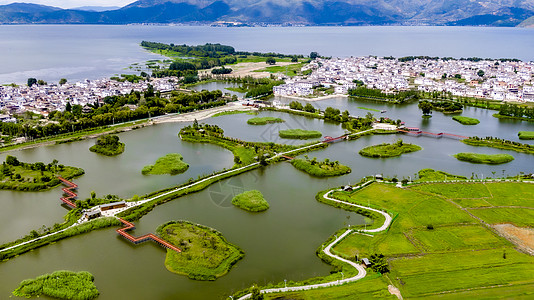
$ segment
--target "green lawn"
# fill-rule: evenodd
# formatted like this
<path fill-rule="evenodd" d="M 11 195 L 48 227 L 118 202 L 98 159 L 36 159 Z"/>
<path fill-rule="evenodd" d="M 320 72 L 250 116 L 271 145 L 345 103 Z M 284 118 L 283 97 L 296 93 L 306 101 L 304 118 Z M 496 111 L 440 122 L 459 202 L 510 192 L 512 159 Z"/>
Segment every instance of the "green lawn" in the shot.
<path fill-rule="evenodd" d="M 387 143 L 366 147 L 360 150 L 359 154 L 363 156 L 375 158 L 383 158 L 399 156 L 403 154 L 418 151 L 423 149 L 420 146 L 412 144 L 405 144 L 401 140 L 397 142 L 392 144 L 387 144 Z"/>
<path fill-rule="evenodd" d="M 176 175 L 185 172 L 189 167 L 188 163 L 183 162 L 183 156 L 177 153 L 171 153 L 157 159 L 155 165 L 149 165 L 145 166 L 142 170 L 142 175 L 159 175 L 163 174 Z"/>
<path fill-rule="evenodd" d="M 510 162 L 514 160 L 514 156 L 507 154 L 489 154 L 473 153 L 462 152 L 453 156 L 459 160 L 473 163 L 490 164 L 502 164 Z"/>
<path fill-rule="evenodd" d="M 482 209 L 475 209 L 469 210 L 472 214 L 480 218 L 489 224 L 510 223 L 520 227 L 534 227 L 534 209 L 514 208 L 484 208 Z"/>
<path fill-rule="evenodd" d="M 497 237 L 485 228 L 479 225 L 470 225 L 468 226 L 454 226 L 438 227 L 432 230 L 425 229 L 415 230 L 411 233 L 411 236 L 421 242 L 421 243 L 427 251 L 433 252 L 438 251 L 454 251 L 466 249 L 484 249 L 500 247 L 510 245 L 506 240 Z"/>
<path fill-rule="evenodd" d="M 519 131 L 518 134 L 519 139 L 527 140 L 531 140 L 534 139 L 534 131 Z"/>
<path fill-rule="evenodd" d="M 511 283 L 515 288 L 495 292 L 512 297 L 526 295 L 519 287 L 534 284 L 534 257 L 516 251 L 511 243 L 495 234 L 481 224 L 477 220 L 448 200 L 452 198 L 462 205 L 468 207 L 491 206 L 492 196 L 490 192 L 494 190 L 500 202 L 515 201 L 515 197 L 524 192 L 527 199 L 534 190 L 530 184 L 496 183 L 470 183 L 426 184 L 403 189 L 383 183 L 374 183 L 358 191 L 332 193 L 336 198 L 374 207 L 379 207 L 398 213 L 387 233 L 377 234 L 371 237 L 359 234 L 350 235 L 334 247 L 334 252 L 346 258 L 366 257 L 379 252 L 389 257 L 391 272 L 390 276 L 405 298 L 434 296 L 445 291 L 448 296 L 450 291 L 457 293 L 464 292 L 468 295 L 479 295 L 473 290 L 468 293 L 464 289 L 473 289 Z M 516 225 L 533 226 L 534 210 L 524 209 L 489 209 L 471 209 L 470 212 L 490 223 L 504 221 L 516 220 Z M 445 176 L 441 173 L 431 172 L 430 176 Z"/>
<path fill-rule="evenodd" d="M 462 289 L 500 285 L 534 283 L 534 257 L 529 256 L 518 252 L 511 247 L 491 250 L 475 251 L 470 250 L 459 252 L 436 254 L 429 254 L 424 256 L 395 259 L 389 262 L 393 271 L 390 278 L 396 278 L 404 297 L 421 296 L 446 291 L 454 291 Z M 506 250 L 506 260 L 502 257 Z"/>
<path fill-rule="evenodd" d="M 13 293 L 14 296 L 29 298 L 34 297 L 38 297 L 42 295 L 48 296 L 54 298 L 74 300 L 89 300 L 98 297 L 99 292 L 94 284 L 94 276 L 88 272 L 83 271 L 78 273 L 69 271 L 57 271 L 50 274 L 46 274 L 33 279 L 23 280 L 20 285 Z"/>
<path fill-rule="evenodd" d="M 259 212 L 267 210 L 269 208 L 269 204 L 264 198 L 261 192 L 256 190 L 252 190 L 250 191 L 246 191 L 242 193 L 235 196 L 232 200 L 232 204 L 244 210 L 252 212 Z"/>
<path fill-rule="evenodd" d="M 321 162 L 316 161 L 315 158 L 311 160 L 307 159 L 295 159 L 291 160 L 291 164 L 297 169 L 304 172 L 317 177 L 323 177 L 338 176 L 347 174 L 351 172 L 351 168 L 333 161 L 331 162 L 327 160 Z"/>
<path fill-rule="evenodd" d="M 383 277 L 374 277 L 376 278 L 364 279 L 356 282 L 335 287 L 320 289 L 316 289 L 308 291 L 296 293 L 282 293 L 266 294 L 264 300 L 274 299 L 281 300 L 283 299 L 304 300 L 313 300 L 356 299 L 398 299 L 389 293 L 387 280 Z"/>
<path fill-rule="evenodd" d="M 423 169 L 418 172 L 419 179 L 416 180 L 416 182 L 427 181 L 435 181 L 454 180 L 466 180 L 467 178 L 463 176 L 460 176 L 447 173 L 442 171 L 430 169 Z"/>
<path fill-rule="evenodd" d="M 208 227 L 184 221 L 171 221 L 160 226 L 157 230 L 158 234 L 164 239 L 182 250 L 181 254 L 168 248 L 165 264 L 169 271 L 179 274 L 187 275 L 189 278 L 197 280 L 213 280 L 226 274 L 234 264 L 244 256 L 243 251 L 234 245 L 230 243 L 217 231 Z"/>
<path fill-rule="evenodd" d="M 255 117 L 257 118 L 252 118 L 247 120 L 247 124 L 252 125 L 264 125 L 274 123 L 280 123 L 285 122 L 283 119 L 274 117 Z"/>
<path fill-rule="evenodd" d="M 282 138 L 291 139 L 314 139 L 322 137 L 322 133 L 318 131 L 309 130 L 297 129 L 289 129 L 285 130 L 280 130 L 278 135 Z"/>
<path fill-rule="evenodd" d="M 480 123 L 481 122 L 477 119 L 468 117 L 460 116 L 454 116 L 452 119 L 455 121 L 460 123 L 464 125 L 476 125 Z"/>
<path fill-rule="evenodd" d="M 531 207 L 534 208 L 534 184 L 526 184 L 514 182 L 507 183 L 503 182 L 501 183 L 486 183 L 487 188 L 492 192 L 493 198 L 486 200 L 496 206 L 501 206 L 510 205 Z"/>
<path fill-rule="evenodd" d="M 306 64 L 304 63 L 294 63 L 296 64 L 292 64 L 285 66 L 270 66 L 263 69 L 256 70 L 253 72 L 262 72 L 277 73 L 281 73 L 286 75 L 290 77 L 296 76 L 300 72 L 301 68 Z M 275 59 L 278 61 L 278 58 Z"/>
<path fill-rule="evenodd" d="M 491 195 L 484 183 L 467 183 L 449 184 L 433 183 L 431 184 L 425 184 L 416 186 L 409 188 L 415 191 L 420 191 L 434 194 L 443 196 L 447 198 L 455 199 L 462 198 L 487 198 L 491 197 Z"/>

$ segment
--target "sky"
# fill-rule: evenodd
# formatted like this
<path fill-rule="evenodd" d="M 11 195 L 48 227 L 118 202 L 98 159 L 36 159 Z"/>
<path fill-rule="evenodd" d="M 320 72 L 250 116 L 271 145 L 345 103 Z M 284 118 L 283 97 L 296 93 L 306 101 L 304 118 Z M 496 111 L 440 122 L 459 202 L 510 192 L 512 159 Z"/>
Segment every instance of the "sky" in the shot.
<path fill-rule="evenodd" d="M 126 5 L 135 1 L 136 0 L 15 0 L 17 1 L 11 0 L 0 0 L 0 5 L 9 4 L 9 3 L 18 2 L 32 3 L 58 7 L 63 8 L 70 8 L 86 6 L 117 6 L 121 7 Z"/>

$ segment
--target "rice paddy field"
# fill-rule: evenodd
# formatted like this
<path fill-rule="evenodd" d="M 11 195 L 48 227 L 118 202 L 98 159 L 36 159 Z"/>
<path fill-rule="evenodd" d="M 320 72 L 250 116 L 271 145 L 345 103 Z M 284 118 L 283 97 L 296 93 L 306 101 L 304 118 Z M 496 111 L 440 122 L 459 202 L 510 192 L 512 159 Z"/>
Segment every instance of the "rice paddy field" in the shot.
<path fill-rule="evenodd" d="M 271 295 L 268 299 L 344 299 L 345 289 L 357 294 L 359 299 L 369 299 L 393 296 L 373 293 L 373 286 L 385 289 L 384 284 L 397 286 L 404 299 L 503 299 L 532 299 L 534 295 L 534 256 L 521 252 L 515 244 L 503 237 L 494 229 L 493 225 L 506 223 L 521 227 L 534 227 L 534 184 L 514 182 L 458 182 L 454 183 L 440 183 L 418 184 L 402 189 L 386 183 L 375 183 L 355 192 L 335 192 L 332 196 L 341 199 L 397 213 L 388 232 L 372 236 L 355 233 L 350 235 L 334 247 L 333 252 L 344 257 L 368 257 L 372 254 L 380 253 L 388 257 L 390 272 L 368 281 L 361 281 L 344 286 L 300 293 L 292 293 Z"/>

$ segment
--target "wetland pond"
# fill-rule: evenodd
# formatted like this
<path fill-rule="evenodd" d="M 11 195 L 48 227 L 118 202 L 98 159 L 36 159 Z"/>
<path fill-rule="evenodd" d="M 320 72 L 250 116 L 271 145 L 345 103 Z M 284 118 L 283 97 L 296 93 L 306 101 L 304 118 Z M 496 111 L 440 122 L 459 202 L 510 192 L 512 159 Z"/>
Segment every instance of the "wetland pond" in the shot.
<path fill-rule="evenodd" d="M 95 276 L 95 283 L 101 293 L 99 299 L 225 299 L 234 291 L 248 287 L 254 283 L 263 284 L 327 275 L 331 267 L 315 256 L 315 250 L 333 233 L 344 226 L 365 223 L 362 216 L 317 202 L 314 197 L 318 191 L 359 181 L 364 176 L 379 174 L 409 178 L 422 168 L 431 168 L 466 176 L 490 177 L 532 172 L 532 155 L 482 147 L 472 147 L 453 139 L 391 135 L 371 135 L 356 140 L 336 143 L 325 149 L 308 153 L 308 157 L 335 160 L 352 168 L 352 173 L 334 178 L 316 178 L 297 170 L 290 163 L 282 162 L 236 176 L 214 184 L 203 191 L 185 196 L 160 206 L 135 223 L 137 228 L 132 234 L 139 235 L 155 231 L 158 225 L 171 220 L 185 220 L 215 228 L 230 242 L 245 250 L 245 257 L 226 275 L 213 282 L 199 282 L 167 271 L 164 265 L 165 250 L 151 242 L 135 246 L 120 238 L 112 227 L 69 238 L 24 254 L 0 264 L 0 298 L 7 298 L 22 280 L 58 270 L 89 271 Z M 213 145 L 181 142 L 177 135 L 180 129 L 191 123 L 165 123 L 121 133 L 120 138 L 126 145 L 125 153 L 115 157 L 103 157 L 89 151 L 94 139 L 0 154 L 0 161 L 13 154 L 25 162 L 50 162 L 57 158 L 61 164 L 84 168 L 86 174 L 73 180 L 79 187 L 79 199 L 88 198 L 93 190 L 99 196 L 114 194 L 127 198 L 178 185 L 186 181 L 234 165 L 232 152 Z M 450 116 L 435 111 L 431 120 L 423 120 L 416 104 L 393 105 L 338 97 L 311 103 L 321 109 L 331 106 L 361 116 L 368 113 L 405 121 L 407 126 L 420 128 L 430 132 L 444 132 L 469 136 L 493 136 L 518 142 L 517 131 L 534 131 L 534 123 L 500 120 L 492 117 L 493 111 L 467 107 L 461 115 L 479 119 L 481 123 L 475 126 L 464 126 L 452 120 Z M 50 190 L 36 193 L 0 191 L 0 243 L 8 242 L 44 225 L 50 226 L 61 221 L 67 210 L 60 205 L 61 186 Z M 200 121 L 224 128 L 225 135 L 249 141 L 270 141 L 278 143 L 306 143 L 278 138 L 278 131 L 284 129 L 319 130 L 325 136 L 340 136 L 345 132 L 339 125 L 299 116 L 276 112 L 261 112 L 257 115 L 283 118 L 286 122 L 259 126 L 249 125 L 245 122 L 254 116 L 247 114 L 226 115 Z M 423 150 L 388 159 L 373 159 L 360 156 L 357 152 L 368 145 L 393 142 L 399 138 L 421 146 Z M 184 173 L 174 176 L 143 176 L 141 169 L 167 153 L 180 153 L 191 167 Z M 232 206 L 231 199 L 245 190 L 259 190 L 270 204 L 270 209 L 256 215 Z M 471 164 L 459 161 L 451 155 L 459 152 L 508 153 L 515 157 L 515 161 L 499 166 Z M 387 111 L 383 113 L 364 110 L 359 106 Z M 221 83 L 210 86 L 221 90 Z M 280 98 L 283 103 L 293 100 Z"/>

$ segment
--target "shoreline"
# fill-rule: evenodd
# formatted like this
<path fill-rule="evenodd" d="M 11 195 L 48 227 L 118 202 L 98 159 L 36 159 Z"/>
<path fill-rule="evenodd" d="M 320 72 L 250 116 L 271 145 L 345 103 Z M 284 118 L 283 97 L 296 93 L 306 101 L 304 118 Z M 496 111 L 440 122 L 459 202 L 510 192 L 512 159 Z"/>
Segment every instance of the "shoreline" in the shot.
<path fill-rule="evenodd" d="M 348 98 L 349 98 L 349 96 L 344 94 L 335 94 L 333 95 L 329 95 L 313 98 L 308 98 L 297 96 L 274 96 L 276 97 L 287 98 L 292 99 L 305 101 L 312 102 L 325 100 L 339 97 Z"/>
<path fill-rule="evenodd" d="M 218 113 L 227 111 L 240 110 L 238 111 L 256 110 L 255 108 L 240 105 L 234 102 L 230 102 L 223 106 L 216 107 L 203 110 L 180 114 L 165 115 L 148 119 L 133 121 L 127 123 L 132 123 L 131 125 L 115 128 L 113 128 L 121 125 L 122 124 L 109 125 L 108 130 L 103 132 L 93 133 L 89 133 L 78 138 L 80 139 L 73 142 L 89 139 L 93 139 L 106 134 L 117 134 L 158 124 L 180 122 L 192 122 L 196 119 L 197 121 L 209 118 Z M 58 141 L 67 141 L 74 137 L 64 137 L 66 138 L 55 139 L 38 143 L 26 145 L 22 145 L 13 149 L 5 150 L 0 150 L 0 154 L 23 150 L 47 146 L 56 145 Z"/>

